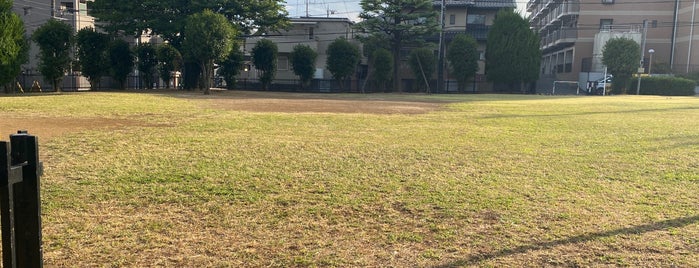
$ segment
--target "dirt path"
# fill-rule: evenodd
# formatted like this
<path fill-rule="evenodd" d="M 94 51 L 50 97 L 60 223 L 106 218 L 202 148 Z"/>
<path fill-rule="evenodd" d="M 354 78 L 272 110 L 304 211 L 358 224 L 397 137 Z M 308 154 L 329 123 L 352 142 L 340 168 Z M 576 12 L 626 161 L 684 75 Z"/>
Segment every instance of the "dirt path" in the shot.
<path fill-rule="evenodd" d="M 359 95 L 363 98 L 349 97 L 345 95 L 263 92 L 233 91 L 215 91 L 212 95 L 206 96 L 199 93 L 180 93 L 175 96 L 204 100 L 203 105 L 211 108 L 242 111 L 263 112 L 308 113 L 357 113 L 380 114 L 420 114 L 441 109 L 445 103 L 436 101 L 418 101 L 407 98 L 401 99 L 400 97 L 387 100 L 369 95 Z"/>

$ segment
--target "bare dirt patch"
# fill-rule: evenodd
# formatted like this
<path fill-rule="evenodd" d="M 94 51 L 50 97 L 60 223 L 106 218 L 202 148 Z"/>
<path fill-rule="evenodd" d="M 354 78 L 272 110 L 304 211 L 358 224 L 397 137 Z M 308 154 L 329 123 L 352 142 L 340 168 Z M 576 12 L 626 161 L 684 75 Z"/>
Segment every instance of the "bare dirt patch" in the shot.
<path fill-rule="evenodd" d="M 144 124 L 134 120 L 101 118 L 76 118 L 54 117 L 34 117 L 29 119 L 25 118 L 5 117 L 0 120 L 0 139 L 6 139 L 8 135 L 16 133 L 17 130 L 28 130 L 30 134 L 38 136 L 43 139 L 52 137 L 71 132 L 77 132 L 90 129 L 103 128 L 112 129 L 116 129 L 128 126 L 136 126 Z"/>
<path fill-rule="evenodd" d="M 181 93 L 175 95 L 184 98 L 205 100 L 202 105 L 210 108 L 241 111 L 263 112 L 306 113 L 356 113 L 379 114 L 421 114 L 442 109 L 445 102 L 422 100 L 417 101 L 406 98 L 401 99 L 400 96 L 393 97 L 389 100 L 369 95 L 346 97 L 347 95 L 316 94 L 294 93 L 262 92 L 227 91 L 216 91 L 207 96 L 200 93 Z"/>

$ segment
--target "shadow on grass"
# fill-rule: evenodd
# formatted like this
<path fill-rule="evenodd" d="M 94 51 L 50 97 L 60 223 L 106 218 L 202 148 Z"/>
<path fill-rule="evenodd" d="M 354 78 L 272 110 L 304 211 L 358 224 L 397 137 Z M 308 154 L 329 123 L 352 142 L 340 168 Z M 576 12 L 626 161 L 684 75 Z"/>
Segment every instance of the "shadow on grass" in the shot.
<path fill-rule="evenodd" d="M 549 249 L 558 246 L 570 244 L 579 243 L 595 240 L 600 238 L 611 237 L 621 235 L 639 234 L 673 228 L 684 227 L 699 222 L 699 215 L 696 216 L 684 217 L 642 225 L 596 233 L 579 235 L 564 239 L 521 246 L 515 248 L 502 250 L 487 254 L 473 255 L 466 259 L 456 261 L 451 263 L 435 266 L 437 268 L 458 267 L 478 264 L 480 262 L 516 254 L 521 254 L 533 251 Z"/>
<path fill-rule="evenodd" d="M 635 113 L 658 112 L 663 112 L 685 110 L 699 110 L 699 107 L 689 106 L 684 107 L 665 108 L 653 109 L 640 109 L 632 110 L 610 111 L 594 111 L 588 112 L 570 113 L 566 113 L 538 114 L 507 114 L 485 115 L 480 118 L 490 119 L 511 118 L 534 118 L 539 117 L 543 118 L 548 117 L 576 116 L 594 115 L 609 114 L 631 114 Z"/>

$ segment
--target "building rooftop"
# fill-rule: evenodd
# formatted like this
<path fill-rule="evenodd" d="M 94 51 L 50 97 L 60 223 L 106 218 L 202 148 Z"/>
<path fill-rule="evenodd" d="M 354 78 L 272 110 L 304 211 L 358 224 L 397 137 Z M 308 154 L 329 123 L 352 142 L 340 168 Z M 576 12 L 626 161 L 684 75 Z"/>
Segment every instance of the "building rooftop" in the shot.
<path fill-rule="evenodd" d="M 445 0 L 445 5 L 448 7 L 467 7 L 488 8 L 516 8 L 516 0 Z M 440 6 L 443 0 L 433 0 L 434 6 Z"/>

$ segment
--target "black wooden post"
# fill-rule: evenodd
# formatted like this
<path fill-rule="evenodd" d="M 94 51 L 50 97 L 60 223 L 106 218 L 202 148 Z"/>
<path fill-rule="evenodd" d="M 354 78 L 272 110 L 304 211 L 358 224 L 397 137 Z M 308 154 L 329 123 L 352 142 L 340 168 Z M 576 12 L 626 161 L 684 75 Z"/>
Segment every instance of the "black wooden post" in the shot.
<path fill-rule="evenodd" d="M 2 245 L 3 267 L 42 267 L 43 263 L 41 230 L 40 189 L 39 179 L 42 172 L 42 164 L 39 160 L 38 153 L 38 139 L 34 136 L 28 135 L 26 131 L 19 131 L 17 135 L 10 135 L 10 142 L 0 141 L 0 222 L 2 226 Z"/>

